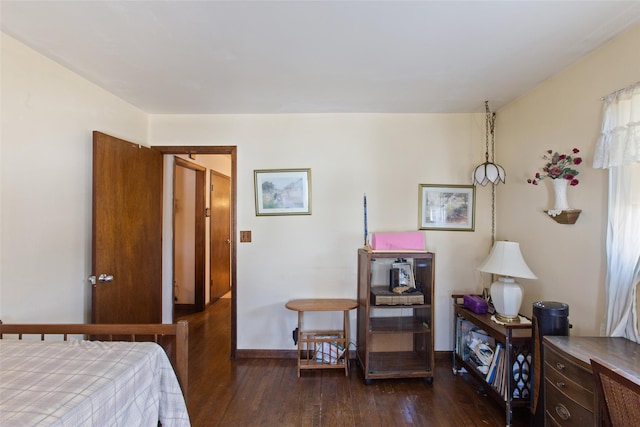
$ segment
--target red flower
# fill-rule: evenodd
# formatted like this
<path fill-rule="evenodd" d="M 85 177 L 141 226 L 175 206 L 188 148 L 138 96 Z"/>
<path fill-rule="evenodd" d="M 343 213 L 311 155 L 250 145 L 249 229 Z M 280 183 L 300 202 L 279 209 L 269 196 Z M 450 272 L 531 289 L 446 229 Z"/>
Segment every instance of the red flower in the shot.
<path fill-rule="evenodd" d="M 537 185 L 539 181 L 545 178 L 558 179 L 565 179 L 569 180 L 572 186 L 578 185 L 579 181 L 575 177 L 579 174 L 578 170 L 574 169 L 574 165 L 580 165 L 583 159 L 580 157 L 571 157 L 580 151 L 578 148 L 573 148 L 571 154 L 561 154 L 552 150 L 547 150 L 543 157 L 546 162 L 542 168 L 542 174 L 538 172 L 535 174 L 533 179 L 528 179 L 527 182 L 533 185 Z"/>

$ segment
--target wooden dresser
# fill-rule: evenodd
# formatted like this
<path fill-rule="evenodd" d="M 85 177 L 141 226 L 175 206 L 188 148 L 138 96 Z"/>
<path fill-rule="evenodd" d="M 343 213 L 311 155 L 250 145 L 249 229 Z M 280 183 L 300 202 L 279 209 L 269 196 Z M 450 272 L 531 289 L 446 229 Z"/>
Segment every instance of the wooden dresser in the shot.
<path fill-rule="evenodd" d="M 545 426 L 578 426 L 601 425 L 599 414 L 599 408 L 595 392 L 595 384 L 591 370 L 590 359 L 596 357 L 605 361 L 635 376 L 640 376 L 640 345 L 624 338 L 596 337 L 545 336 L 543 342 L 544 348 Z"/>

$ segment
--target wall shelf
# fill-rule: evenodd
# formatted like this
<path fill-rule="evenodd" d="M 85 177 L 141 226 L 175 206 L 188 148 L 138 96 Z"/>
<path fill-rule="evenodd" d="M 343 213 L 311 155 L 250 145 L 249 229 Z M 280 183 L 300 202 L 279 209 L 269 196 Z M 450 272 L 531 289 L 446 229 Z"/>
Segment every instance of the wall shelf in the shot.
<path fill-rule="evenodd" d="M 558 213 L 552 210 L 544 211 L 549 217 L 555 221 L 560 224 L 575 224 L 575 223 L 580 215 L 581 211 L 580 209 L 570 209 L 568 210 L 563 210 Z"/>

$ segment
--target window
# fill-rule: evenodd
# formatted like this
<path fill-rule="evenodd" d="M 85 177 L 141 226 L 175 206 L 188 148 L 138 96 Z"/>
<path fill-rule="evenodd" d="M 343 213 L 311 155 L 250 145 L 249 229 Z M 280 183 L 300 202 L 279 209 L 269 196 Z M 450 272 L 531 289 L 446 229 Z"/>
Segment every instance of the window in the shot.
<path fill-rule="evenodd" d="M 637 312 L 638 302 L 637 288 L 640 281 L 640 206 L 640 82 L 634 85 L 613 93 L 605 98 L 602 132 L 596 150 L 593 167 L 609 168 L 609 192 L 606 245 L 607 262 L 606 289 L 606 311 L 603 325 L 606 336 L 622 336 L 640 343 Z"/>

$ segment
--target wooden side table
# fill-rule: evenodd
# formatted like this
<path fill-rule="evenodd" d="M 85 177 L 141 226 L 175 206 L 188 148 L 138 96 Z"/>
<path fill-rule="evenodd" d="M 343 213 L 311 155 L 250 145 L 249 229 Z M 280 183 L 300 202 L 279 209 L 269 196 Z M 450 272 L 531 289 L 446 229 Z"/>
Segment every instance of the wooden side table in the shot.
<path fill-rule="evenodd" d="M 482 384 L 487 386 L 483 388 L 488 394 L 504 405 L 505 409 L 505 425 L 511 427 L 514 407 L 530 407 L 532 384 L 529 377 L 532 349 L 532 322 L 522 323 L 499 324 L 492 320 L 490 314 L 477 314 L 466 307 L 458 301 L 463 298 L 463 294 L 453 294 L 454 320 L 453 330 L 454 334 L 453 369 L 455 375 L 462 366 Z M 461 324 L 463 320 L 470 322 L 484 331 L 498 343 L 502 343 L 504 347 L 504 356 L 506 371 L 503 376 L 507 381 L 499 391 L 495 387 L 496 383 L 490 384 L 486 382 L 486 374 L 481 373 L 474 362 L 464 356 L 464 344 L 461 340 Z"/>
<path fill-rule="evenodd" d="M 286 302 L 286 308 L 298 312 L 297 374 L 299 378 L 302 369 L 343 369 L 348 377 L 349 345 L 349 311 L 358 307 L 358 301 L 350 299 L 297 299 Z M 303 313 L 307 311 L 343 311 L 343 330 L 303 330 Z"/>

